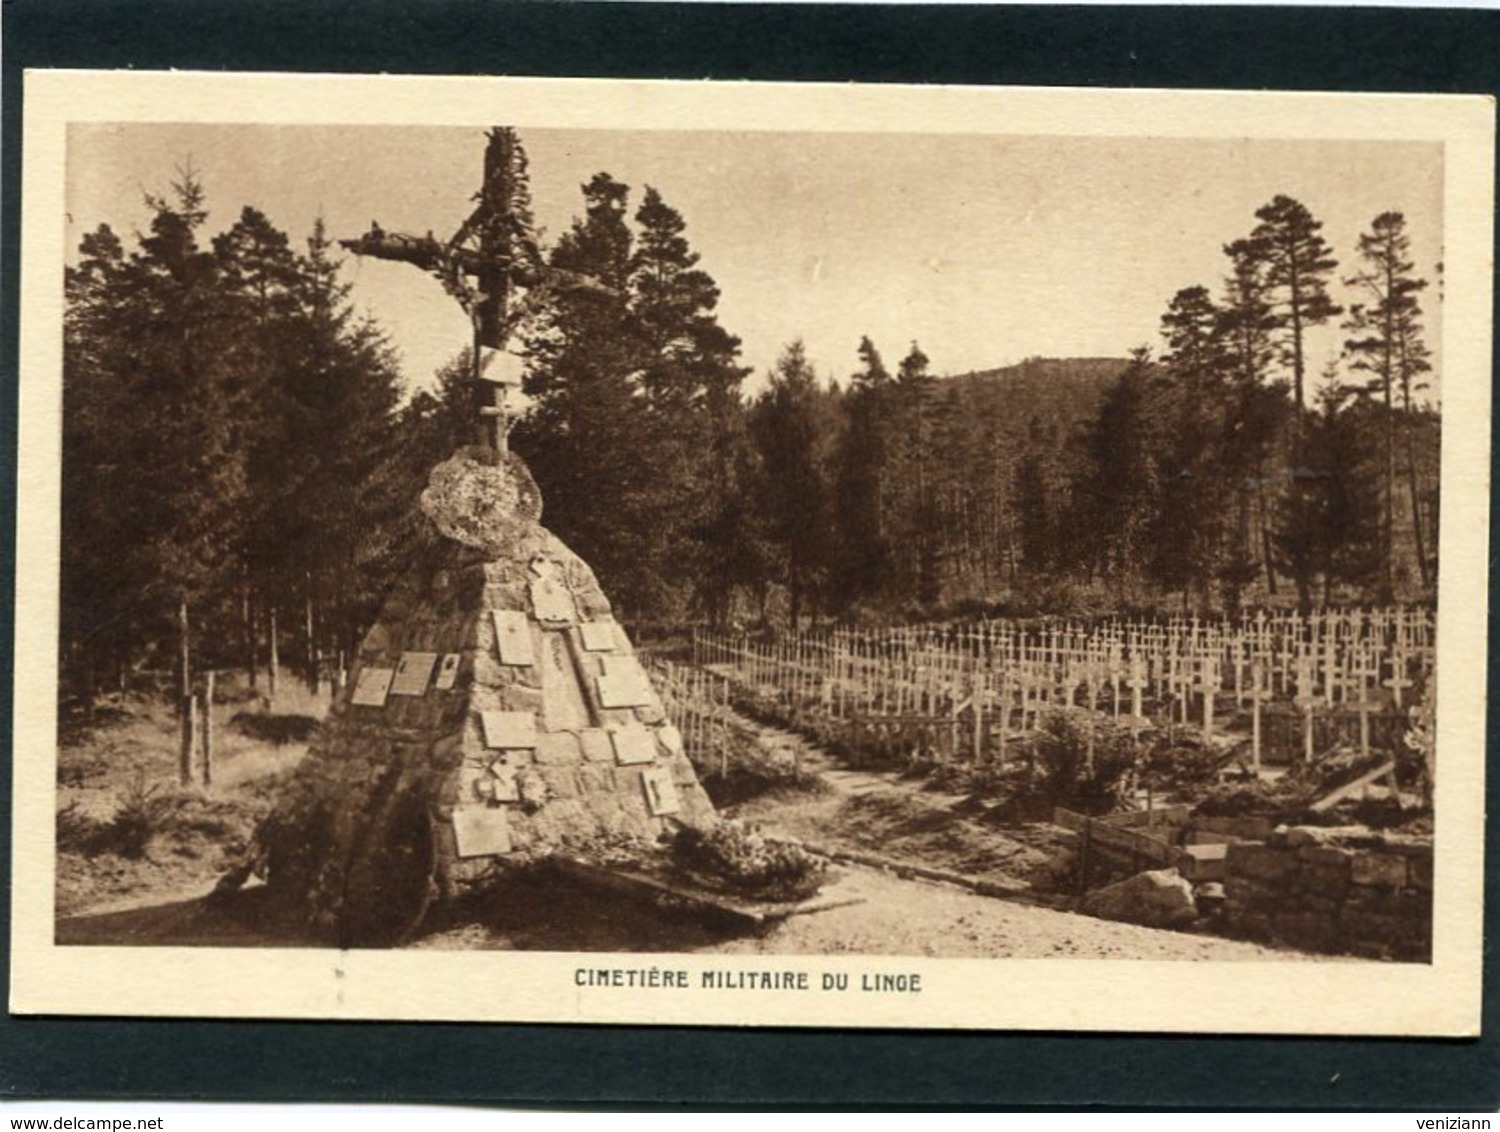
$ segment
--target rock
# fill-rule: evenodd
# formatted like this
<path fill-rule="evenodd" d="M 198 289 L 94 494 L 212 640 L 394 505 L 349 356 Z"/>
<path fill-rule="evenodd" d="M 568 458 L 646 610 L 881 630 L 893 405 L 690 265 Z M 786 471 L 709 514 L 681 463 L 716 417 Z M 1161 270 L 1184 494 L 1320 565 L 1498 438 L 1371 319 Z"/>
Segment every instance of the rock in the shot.
<path fill-rule="evenodd" d="M 1185 925 L 1197 917 L 1197 909 L 1191 884 L 1172 868 L 1143 872 L 1126 880 L 1089 893 L 1079 908 L 1084 914 L 1153 927 L 1173 927 Z"/>
<path fill-rule="evenodd" d="M 1405 885 L 1408 878 L 1405 856 L 1368 853 L 1362 853 L 1353 858 L 1351 873 L 1352 882 L 1357 885 L 1387 888 L 1399 888 Z"/>
<path fill-rule="evenodd" d="M 1178 858 L 1178 869 L 1185 878 L 1195 882 L 1222 880 L 1226 875 L 1226 860 L 1228 845 L 1224 843 L 1212 843 L 1208 844 L 1192 844 L 1183 847 Z"/>

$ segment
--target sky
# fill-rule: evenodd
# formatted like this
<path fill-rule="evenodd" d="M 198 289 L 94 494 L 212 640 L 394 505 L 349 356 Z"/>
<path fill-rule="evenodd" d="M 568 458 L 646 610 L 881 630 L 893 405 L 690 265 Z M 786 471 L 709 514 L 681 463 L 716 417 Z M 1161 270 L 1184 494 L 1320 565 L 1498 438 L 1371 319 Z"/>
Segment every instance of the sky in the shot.
<path fill-rule="evenodd" d="M 526 130 L 520 134 L 529 156 L 535 212 L 546 242 L 562 233 L 582 210 L 581 185 L 601 170 L 632 187 L 632 209 L 648 184 L 685 217 L 687 239 L 721 289 L 720 324 L 741 338 L 755 389 L 787 342 L 800 338 L 821 375 L 842 379 L 855 370 L 860 336 L 869 335 L 892 367 L 916 340 L 940 375 L 997 367 L 1034 356 L 1122 356 L 1135 345 L 1158 345 L 1160 316 L 1177 289 L 1201 283 L 1218 293 L 1228 264 L 1221 247 L 1253 229 L 1255 210 L 1279 193 L 1299 199 L 1321 221 L 1343 277 L 1357 269 L 1356 239 L 1378 213 L 1395 209 L 1406 214 L 1418 274 L 1432 280 L 1442 255 L 1442 148 L 1436 143 L 768 132 Z M 243 205 L 253 205 L 300 242 L 321 214 L 334 237 L 360 235 L 375 219 L 386 229 L 449 236 L 467 214 L 479 182 L 485 134 L 475 128 L 127 124 L 70 126 L 68 156 L 68 247 L 105 221 L 125 235 L 146 225 L 145 193 L 167 193 L 178 169 L 191 166 L 206 187 L 210 233 L 230 227 Z M 469 339 L 467 319 L 435 280 L 406 265 L 349 256 L 344 269 L 354 304 L 387 328 L 411 385 L 420 386 Z M 1342 334 L 1328 326 L 1310 338 L 1309 374 L 1337 354 Z M 1439 350 L 1436 286 L 1425 297 L 1429 345 Z"/>

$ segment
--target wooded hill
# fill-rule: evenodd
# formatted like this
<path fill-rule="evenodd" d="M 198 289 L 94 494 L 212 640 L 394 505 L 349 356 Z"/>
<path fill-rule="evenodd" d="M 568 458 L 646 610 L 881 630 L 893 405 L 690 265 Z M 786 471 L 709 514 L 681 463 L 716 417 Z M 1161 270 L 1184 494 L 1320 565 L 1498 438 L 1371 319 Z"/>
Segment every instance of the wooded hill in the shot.
<path fill-rule="evenodd" d="M 759 396 L 746 397 L 738 339 L 717 321 L 718 288 L 687 241 L 687 222 L 651 187 L 640 194 L 602 172 L 583 187 L 583 212 L 545 253 L 550 266 L 601 281 L 602 289 L 552 292 L 529 304 L 511 339 L 525 354 L 527 409 L 510 436 L 544 491 L 544 522 L 590 563 L 627 621 L 649 624 L 900 620 L 979 610 L 1017 613 L 1172 608 L 1232 611 L 1244 603 L 1429 599 L 1436 575 L 1438 416 L 1419 396 L 1430 367 L 1403 217 L 1382 213 L 1340 266 L 1304 206 L 1280 196 L 1256 213 L 1250 235 L 1227 245 L 1223 288 L 1184 287 L 1162 316 L 1160 349 L 1117 359 L 1036 359 L 1000 369 L 940 378 L 915 342 L 891 370 L 870 338 L 852 344 L 849 372 L 817 375 L 798 341 L 788 344 Z M 300 249 L 253 206 L 213 236 L 200 186 L 185 176 L 169 196 L 150 198 L 151 225 L 129 245 L 106 225 L 85 236 L 66 280 L 61 655 L 65 691 L 88 696 L 144 670 L 180 671 L 185 640 L 203 665 L 258 670 L 292 656 L 309 673 L 349 652 L 421 532 L 413 509 L 430 467 L 475 436 L 476 396 L 464 351 L 415 396 L 380 326 L 354 316 L 332 243 L 319 227 Z M 1345 355 L 1316 381 L 1305 372 L 1304 329 L 1330 321 L 1346 330 Z"/>

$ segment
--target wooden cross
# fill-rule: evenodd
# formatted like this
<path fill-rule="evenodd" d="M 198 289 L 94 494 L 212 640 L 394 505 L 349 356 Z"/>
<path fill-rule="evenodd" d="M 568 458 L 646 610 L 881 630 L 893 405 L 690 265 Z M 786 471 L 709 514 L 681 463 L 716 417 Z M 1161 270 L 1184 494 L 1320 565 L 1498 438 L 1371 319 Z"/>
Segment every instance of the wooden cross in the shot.
<path fill-rule="evenodd" d="M 1325 701 L 1331 706 L 1334 704 L 1338 690 L 1338 650 L 1337 641 L 1330 627 L 1323 637 L 1323 688 Z"/>
<path fill-rule="evenodd" d="M 1252 667 L 1252 685 L 1248 695 L 1252 705 L 1252 770 L 1258 776 L 1261 769 L 1262 735 L 1262 703 L 1271 699 L 1273 694 L 1268 685 L 1264 669 L 1259 665 Z"/>
<path fill-rule="evenodd" d="M 1061 687 L 1064 693 L 1066 705 L 1070 707 L 1076 706 L 1077 691 L 1084 682 L 1077 665 L 1070 660 L 1066 665 L 1061 683 Z"/>
<path fill-rule="evenodd" d="M 1148 681 L 1145 660 L 1138 654 L 1132 656 L 1127 683 L 1131 689 L 1132 709 L 1132 735 L 1136 734 L 1140 723 L 1143 718 L 1143 691 Z"/>
<path fill-rule="evenodd" d="M 568 290 L 608 294 L 615 292 L 591 277 L 546 266 L 533 232 L 526 205 L 525 156 L 515 130 L 497 126 L 488 131 L 481 184 L 475 209 L 446 242 L 439 242 L 429 231 L 424 237 L 384 230 L 376 221 L 362 236 L 338 241 L 341 246 L 358 255 L 411 264 L 437 277 L 447 292 L 456 299 L 470 319 L 473 328 L 472 377 L 476 385 L 483 381 L 484 349 L 502 350 L 513 326 L 508 305 L 517 290 Z M 503 452 L 509 428 L 505 383 L 494 385 L 493 403 L 479 406 L 481 441 Z"/>
<path fill-rule="evenodd" d="M 1192 687 L 1200 694 L 1202 705 L 1202 715 L 1203 737 L 1205 744 L 1211 741 L 1213 733 L 1215 704 L 1214 699 L 1219 683 L 1218 663 L 1214 657 L 1204 656 L 1199 659 L 1196 677 Z"/>
<path fill-rule="evenodd" d="M 1368 756 L 1370 747 L 1370 714 L 1379 704 L 1371 698 L 1369 677 L 1378 675 L 1378 670 L 1370 666 L 1368 655 L 1361 650 L 1352 669 L 1357 693 L 1354 703 L 1359 719 L 1361 756 Z"/>
<path fill-rule="evenodd" d="M 1113 718 L 1118 719 L 1121 707 L 1121 683 L 1125 673 L 1125 668 L 1119 644 L 1115 643 L 1111 646 L 1108 659 L 1108 678 L 1112 690 L 1113 712 Z"/>
<path fill-rule="evenodd" d="M 1406 677 L 1406 657 L 1404 652 L 1398 647 L 1389 660 L 1393 675 L 1382 684 L 1392 690 L 1395 706 L 1398 710 L 1402 707 L 1402 689 L 1412 685 L 1412 681 Z"/>
<path fill-rule="evenodd" d="M 1318 699 L 1314 693 L 1314 680 L 1311 659 L 1307 653 L 1299 653 L 1296 664 L 1296 675 L 1297 693 L 1294 702 L 1303 713 L 1304 727 L 1304 759 L 1310 763 L 1314 756 L 1313 711 Z"/>

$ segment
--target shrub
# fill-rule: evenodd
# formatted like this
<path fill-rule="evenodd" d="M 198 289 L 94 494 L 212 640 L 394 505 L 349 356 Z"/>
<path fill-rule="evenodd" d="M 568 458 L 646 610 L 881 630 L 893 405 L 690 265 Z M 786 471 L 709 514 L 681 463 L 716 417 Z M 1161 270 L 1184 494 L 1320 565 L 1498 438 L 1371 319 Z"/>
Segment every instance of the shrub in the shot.
<path fill-rule="evenodd" d="M 1217 784 L 1220 771 L 1233 756 L 1196 742 L 1179 740 L 1173 741 L 1159 735 L 1143 755 L 1141 769 L 1150 776 L 1149 780 L 1156 789 L 1189 789 Z"/>
<path fill-rule="evenodd" d="M 1090 814 L 1103 814 L 1119 808 L 1130 775 L 1136 763 L 1136 753 L 1130 732 L 1093 713 L 1077 710 L 1058 710 L 1047 713 L 1033 742 L 1035 780 L 1032 789 L 1051 805 L 1061 805 Z M 1093 731 L 1092 763 L 1089 756 L 1090 727 Z"/>
<path fill-rule="evenodd" d="M 93 852 L 111 852 L 125 858 L 136 859 L 144 857 L 152 841 L 178 803 L 178 799 L 163 793 L 160 784 L 147 784 L 144 772 L 139 772 L 123 798 L 110 822 L 102 828 L 94 839 Z"/>
<path fill-rule="evenodd" d="M 248 738 L 281 746 L 293 743 L 307 743 L 319 727 L 319 721 L 314 717 L 297 714 L 270 714 L 242 711 L 234 714 L 230 720 L 230 727 Z"/>
<path fill-rule="evenodd" d="M 707 876 L 748 894 L 775 901 L 793 901 L 809 898 L 819 890 L 827 867 L 826 862 L 791 843 L 766 839 L 755 827 L 728 820 L 706 830 L 686 826 L 675 836 L 671 848 L 673 859 L 687 871 Z"/>

